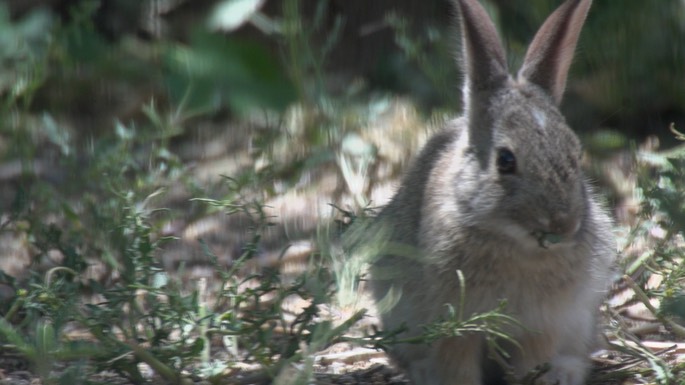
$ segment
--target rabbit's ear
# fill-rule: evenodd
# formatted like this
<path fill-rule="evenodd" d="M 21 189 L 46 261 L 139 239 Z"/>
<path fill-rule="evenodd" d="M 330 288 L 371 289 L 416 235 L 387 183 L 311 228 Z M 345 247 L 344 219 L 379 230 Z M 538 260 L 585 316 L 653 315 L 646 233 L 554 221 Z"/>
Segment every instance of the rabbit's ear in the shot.
<path fill-rule="evenodd" d="M 522 67 L 519 73 L 519 77 L 538 85 L 548 92 L 553 97 L 557 104 L 561 102 L 569 69 L 581 29 L 591 4 L 593 0 L 568 0 L 549 16 L 534 38 L 528 50 Z"/>
<path fill-rule="evenodd" d="M 464 109 L 470 131 L 470 140 L 475 149 L 489 150 L 492 139 L 492 131 L 486 128 L 493 127 L 489 110 L 490 99 L 495 92 L 503 87 L 509 77 L 508 68 L 503 48 L 493 23 L 485 10 L 477 0 L 455 0 L 459 12 L 462 36 L 463 64 L 465 72 L 465 78 L 463 87 Z M 487 164 L 487 151 L 479 151 L 479 161 L 484 168 Z"/>
<path fill-rule="evenodd" d="M 508 77 L 508 70 L 504 50 L 501 44 L 495 27 L 485 10 L 477 0 L 457 0 L 456 3 L 459 11 L 463 44 L 463 57 L 465 69 L 465 97 L 469 98 L 478 93 L 496 88 Z"/>

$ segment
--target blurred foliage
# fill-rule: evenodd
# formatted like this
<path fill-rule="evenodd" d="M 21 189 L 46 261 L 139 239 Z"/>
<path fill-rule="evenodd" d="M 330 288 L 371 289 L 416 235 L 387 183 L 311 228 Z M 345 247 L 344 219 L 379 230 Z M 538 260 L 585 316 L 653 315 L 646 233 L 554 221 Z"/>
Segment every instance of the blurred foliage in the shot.
<path fill-rule="evenodd" d="M 173 45 L 164 54 L 164 63 L 167 70 L 166 83 L 175 104 L 183 101 L 191 109 L 216 109 L 225 105 L 236 111 L 247 111 L 255 107 L 270 108 L 282 111 L 289 103 L 294 101 L 295 94 L 292 85 L 278 69 L 277 63 L 262 46 L 246 41 L 232 40 L 222 36 L 199 31 L 191 37 L 190 46 Z"/>
<path fill-rule="evenodd" d="M 682 262 L 685 255 L 685 194 L 685 145 L 681 143 L 672 149 L 665 151 L 639 150 L 635 152 L 635 170 L 637 174 L 634 199 L 640 204 L 638 215 L 626 236 L 618 238 L 623 247 L 622 270 L 624 276 L 616 283 L 620 288 L 629 290 L 630 298 L 623 307 L 640 303 L 649 315 L 644 319 L 648 325 L 665 328 L 659 334 L 662 339 L 680 340 L 685 338 L 685 289 L 685 269 Z M 621 327 L 613 327 L 611 346 L 620 349 L 628 346 L 625 352 L 649 365 L 652 381 L 659 384 L 681 384 L 685 379 L 682 363 L 672 360 L 645 347 L 626 325 L 626 321 L 616 317 L 620 309 L 616 309 L 612 319 Z M 618 368 L 612 375 L 631 375 L 631 368 Z M 676 140 L 683 141 L 685 137 L 672 126 L 671 130 Z"/>
<path fill-rule="evenodd" d="M 655 242 L 654 247 L 645 251 L 630 263 L 626 270 L 630 274 L 636 277 L 638 282 L 645 284 L 649 277 L 656 274 L 664 278 L 657 287 L 649 290 L 650 297 L 660 297 L 665 304 L 661 309 L 664 315 L 677 316 L 685 320 L 681 299 L 685 296 L 685 267 L 682 263 L 685 253 L 683 242 L 685 235 L 685 145 L 681 144 L 672 150 L 660 152 L 646 152 L 638 153 L 638 160 L 640 165 L 636 193 L 641 204 L 640 220 L 633 229 L 632 240 L 651 239 Z M 680 141 L 685 139 L 680 133 Z"/>
<path fill-rule="evenodd" d="M 120 83 L 133 87 L 147 85 L 163 95 L 167 92 L 173 104 L 186 103 L 189 109 L 216 111 L 222 108 L 229 108 L 235 112 L 246 112 L 255 108 L 283 109 L 294 100 L 294 90 L 291 82 L 286 78 L 277 61 L 261 44 L 242 39 L 210 33 L 206 26 L 198 25 L 187 43 L 160 40 L 144 42 L 126 38 L 112 41 L 103 36 L 94 21 L 102 11 L 96 2 L 77 2 L 70 9 L 68 22 L 58 20 L 56 15 L 40 8 L 25 15 L 14 23 L 10 22 L 5 6 L 0 6 L 0 59 L 9 66 L 0 79 L 0 91 L 8 97 L 21 97 L 24 88 L 41 86 L 40 82 L 45 83 L 45 89 L 35 91 L 48 92 L 49 100 L 33 105 L 34 108 L 47 107 L 54 111 L 72 112 L 87 101 L 81 99 L 84 94 L 98 94 L 87 87 L 97 87 L 99 82 Z M 56 96 L 53 87 L 59 87 L 60 92 Z"/>
<path fill-rule="evenodd" d="M 148 382 L 147 366 L 168 383 L 187 383 L 189 374 L 206 378 L 225 375 L 225 368 L 240 360 L 261 363 L 265 378 L 274 377 L 284 366 L 301 361 L 340 338 L 364 313 L 359 313 L 340 326 L 319 317 L 334 285 L 324 266 L 292 283 L 282 281 L 277 270 L 244 276 L 243 262 L 257 253 L 262 231 L 270 224 L 264 215 L 254 218 L 254 243 L 227 271 L 208 247 L 205 251 L 225 285 L 214 306 L 207 305 L 202 287 L 183 287 L 179 277 L 168 274 L 158 261 L 163 243 L 169 240 L 162 229 L 176 213 L 156 208 L 155 203 L 168 187 L 187 184 L 203 195 L 172 146 L 173 139 L 188 134 L 193 122 L 231 116 L 240 119 L 255 113 L 280 114 L 295 101 L 296 90 L 276 59 L 261 43 L 211 32 L 200 24 L 187 41 L 107 38 L 94 23 L 101 9 L 95 1 L 75 2 L 67 17 L 41 8 L 12 21 L 5 12 L 0 15 L 0 54 L 9 71 L 0 83 L 0 170 L 2 201 L 0 205 L 0 236 L 25 248 L 26 267 L 15 277 L 0 271 L 0 286 L 12 289 L 0 306 L 0 340 L 4 353 L 18 354 L 27 361 L 33 373 L 46 383 L 83 383 L 99 371 L 112 371 L 134 383 Z M 296 326 L 286 323 L 281 305 L 296 296 L 313 303 L 295 315 Z M 222 336 L 233 361 L 217 361 L 208 353 L 213 336 Z M 217 206 L 257 214 L 262 206 L 257 202 L 208 200 Z M 249 184 L 260 179 L 254 175 L 243 178 Z M 268 297 L 275 294 L 279 301 L 269 302 Z M 74 328 L 85 336 L 71 336 Z"/>
<path fill-rule="evenodd" d="M 291 0 L 275 3 L 247 0 L 202 0 L 193 2 L 149 0 L 143 1 L 116 0 L 104 2 L 58 2 L 61 13 L 74 20 L 74 8 L 91 8 L 88 16 L 97 34 L 80 33 L 86 41 L 96 35 L 112 44 L 142 33 L 156 41 L 171 44 L 149 44 L 157 51 L 140 64 L 162 69 L 164 82 L 175 102 L 186 99 L 193 108 L 213 108 L 224 106 L 241 111 L 254 105 L 280 109 L 295 98 L 295 90 L 300 87 L 321 88 L 344 92 L 349 80 L 363 79 L 371 92 L 377 88 L 408 93 L 428 107 L 445 106 L 456 110 L 459 98 L 459 78 L 454 61 L 456 42 L 452 18 L 446 16 L 450 7 L 435 0 L 418 7 L 407 0 L 376 2 L 366 9 L 334 0 L 311 3 Z M 661 0 L 658 6 L 646 6 L 642 0 L 626 0 L 619 3 L 595 1 L 585 26 L 572 72 L 566 104 L 572 124 L 580 129 L 604 126 L 627 136 L 654 134 L 670 141 L 667 126 L 672 120 L 681 125 L 685 110 L 685 54 L 682 47 L 685 40 L 685 6 L 680 0 Z M 526 46 L 545 17 L 558 5 L 559 0 L 484 0 L 485 4 L 502 31 L 512 64 L 520 63 Z M 99 46 L 110 53 L 106 62 L 127 66 L 141 53 L 139 45 L 117 58 L 111 56 L 113 46 L 95 42 L 78 48 L 84 58 L 103 57 L 93 51 Z M 14 29 L 33 29 L 33 37 L 46 37 L 43 17 L 55 23 L 55 15 L 43 10 L 27 13 Z M 207 29 L 222 30 L 224 38 L 206 33 Z M 333 80 L 342 74 L 341 85 Z M 3 37 L 15 34 L 3 32 Z M 297 92 L 302 98 L 304 89 Z"/>
<path fill-rule="evenodd" d="M 0 5 L 0 61 L 4 70 L 0 74 L 0 95 L 4 95 L 4 103 L 5 108 L 20 99 L 33 94 L 36 87 L 40 85 L 44 75 L 46 63 L 44 61 L 50 45 L 50 33 L 55 17 L 45 10 L 38 10 L 16 23 L 11 22 L 6 7 Z M 23 100 L 25 104 L 31 100 Z"/>

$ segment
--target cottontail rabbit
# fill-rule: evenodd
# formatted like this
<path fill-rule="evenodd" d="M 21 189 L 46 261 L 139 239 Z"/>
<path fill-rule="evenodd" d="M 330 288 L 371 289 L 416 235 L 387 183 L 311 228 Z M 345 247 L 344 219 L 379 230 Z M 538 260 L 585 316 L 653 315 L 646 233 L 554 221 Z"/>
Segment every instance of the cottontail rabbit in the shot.
<path fill-rule="evenodd" d="M 538 365 L 548 363 L 550 369 L 537 380 L 539 384 L 582 385 L 588 370 L 589 352 L 595 339 L 598 308 L 608 288 L 615 251 L 610 219 L 597 201 L 581 170 L 582 147 L 558 109 L 575 46 L 592 0 L 567 0 L 549 17 L 534 38 L 517 77 L 509 76 L 505 54 L 493 24 L 477 0 L 454 0 L 461 20 L 465 73 L 465 113 L 429 141 L 406 176 L 395 197 L 379 214 L 373 225 L 387 232 L 386 248 L 371 265 L 371 285 L 377 301 L 386 305 L 381 317 L 386 330 L 408 327 L 404 338 L 421 334 L 421 326 L 446 316 L 447 304 L 460 308 L 460 281 L 456 270 L 463 272 L 465 289 L 464 316 L 492 310 L 504 299 L 507 303 L 505 310 L 522 324 L 507 329 L 521 347 L 509 346 L 507 362 L 517 376 L 523 376 Z M 394 344 L 389 353 L 417 385 L 475 385 L 504 383 L 502 369 L 489 358 L 482 332 L 437 340 L 431 344 Z"/>

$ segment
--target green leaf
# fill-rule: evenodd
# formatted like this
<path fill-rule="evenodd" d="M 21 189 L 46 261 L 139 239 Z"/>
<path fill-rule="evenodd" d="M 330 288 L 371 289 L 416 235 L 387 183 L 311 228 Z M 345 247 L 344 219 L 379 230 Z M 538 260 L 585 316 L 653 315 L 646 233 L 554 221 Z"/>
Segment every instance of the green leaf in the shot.
<path fill-rule="evenodd" d="M 255 108 L 264 108 L 282 110 L 295 99 L 295 91 L 293 85 L 284 75 L 277 60 L 272 57 L 262 46 L 254 43 L 199 31 L 193 35 L 190 46 L 175 45 L 170 47 L 165 55 L 166 75 L 167 85 L 173 99 L 177 102 L 184 100 L 189 109 L 214 109 L 226 105 L 236 112 L 246 112 Z"/>

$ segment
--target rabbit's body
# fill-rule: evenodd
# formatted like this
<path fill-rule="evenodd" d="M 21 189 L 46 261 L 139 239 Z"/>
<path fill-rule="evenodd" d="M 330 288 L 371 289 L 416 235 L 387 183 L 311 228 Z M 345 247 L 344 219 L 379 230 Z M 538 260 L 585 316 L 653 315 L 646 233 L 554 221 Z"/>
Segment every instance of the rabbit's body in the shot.
<path fill-rule="evenodd" d="M 507 330 L 523 348 L 509 347 L 510 361 L 517 377 L 546 362 L 552 367 L 541 379 L 543 384 L 580 385 L 586 376 L 589 352 L 596 336 L 597 311 L 608 287 L 615 250 L 610 218 L 597 203 L 580 169 L 581 146 L 556 106 L 561 97 L 570 58 L 590 0 L 569 0 L 549 18 L 534 40 L 519 78 L 509 76 L 494 27 L 475 0 L 459 0 L 467 71 L 465 116 L 456 120 L 429 141 L 409 171 L 395 197 L 379 215 L 376 224 L 393 247 L 374 262 L 371 269 L 373 295 L 388 308 L 380 310 L 383 326 L 390 330 L 406 325 L 408 330 L 404 337 L 420 335 L 422 326 L 446 316 L 447 303 L 459 309 L 460 283 L 456 270 L 463 272 L 465 287 L 464 316 L 494 310 L 502 300 L 507 300 L 506 312 L 522 323 Z M 398 344 L 389 351 L 417 385 L 477 385 L 501 382 L 501 369 L 487 358 L 483 335 L 476 333 L 425 344 Z M 564 46 L 555 50 L 554 43 Z"/>
<path fill-rule="evenodd" d="M 379 215 L 379 224 L 386 224 L 392 235 L 390 241 L 399 247 L 407 246 L 418 249 L 418 254 L 385 255 L 374 264 L 372 275 L 392 278 L 372 280 L 375 295 L 379 300 L 385 298 L 391 286 L 398 302 L 381 315 L 385 329 L 393 330 L 405 325 L 411 328 L 406 336 L 421 334 L 421 327 L 446 315 L 446 304 L 459 308 L 460 288 L 457 270 L 463 272 L 466 288 L 464 316 L 494 310 L 503 299 L 507 301 L 506 312 L 518 320 L 525 328 L 516 326 L 507 331 L 521 344 L 522 352 L 517 348 L 509 349 L 519 376 L 538 365 L 559 360 L 570 366 L 570 378 L 559 385 L 580 384 L 586 373 L 587 356 L 595 338 L 596 312 L 608 285 L 614 247 L 609 218 L 594 201 L 583 182 L 584 193 L 589 199 L 586 213 L 572 242 L 542 248 L 536 239 L 519 229 L 505 230 L 487 220 L 481 221 L 478 215 L 487 213 L 470 213 L 468 205 L 462 206 L 454 188 L 445 188 L 453 183 L 469 184 L 474 196 L 486 194 L 475 175 L 468 176 L 468 165 L 460 164 L 468 147 L 467 131 L 463 127 L 464 120 L 458 120 L 429 142 L 395 198 Z M 485 358 L 483 336 L 441 340 L 431 345 L 398 345 L 390 352 L 401 366 L 407 368 L 415 384 L 482 384 L 484 372 L 494 370 Z M 424 177 L 426 183 L 414 183 Z"/>

